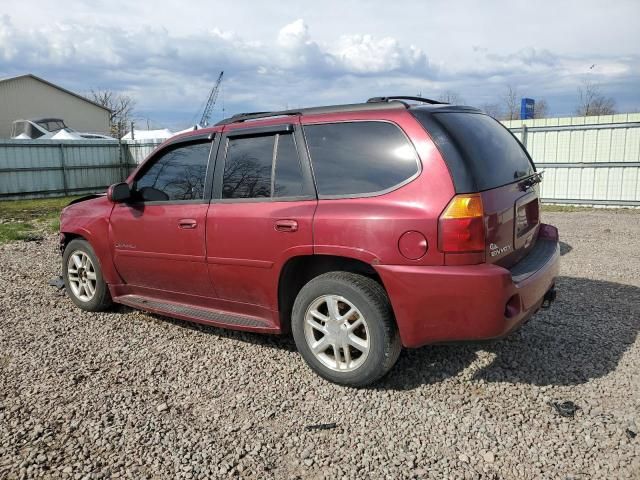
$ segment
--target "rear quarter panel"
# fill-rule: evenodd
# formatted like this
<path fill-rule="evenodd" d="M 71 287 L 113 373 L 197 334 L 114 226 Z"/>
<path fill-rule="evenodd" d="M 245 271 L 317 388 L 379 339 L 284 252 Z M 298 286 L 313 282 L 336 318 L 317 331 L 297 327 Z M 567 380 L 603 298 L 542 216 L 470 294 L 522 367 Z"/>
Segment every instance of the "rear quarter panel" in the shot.
<path fill-rule="evenodd" d="M 314 253 L 319 254 L 337 255 L 355 258 L 374 265 L 385 264 L 441 265 L 444 257 L 437 249 L 437 218 L 455 193 L 449 172 L 438 150 L 420 124 L 406 111 L 381 111 L 374 114 L 367 112 L 342 113 L 338 116 L 325 115 L 315 120 L 313 116 L 303 117 L 303 125 L 351 121 L 388 121 L 401 128 L 416 148 L 421 166 L 421 172 L 413 181 L 391 192 L 377 196 L 357 198 L 324 199 L 319 201 L 314 220 Z M 410 260 L 401 255 L 398 248 L 398 241 L 402 234 L 412 230 L 419 231 L 426 237 L 428 244 L 427 254 L 416 260 Z"/>

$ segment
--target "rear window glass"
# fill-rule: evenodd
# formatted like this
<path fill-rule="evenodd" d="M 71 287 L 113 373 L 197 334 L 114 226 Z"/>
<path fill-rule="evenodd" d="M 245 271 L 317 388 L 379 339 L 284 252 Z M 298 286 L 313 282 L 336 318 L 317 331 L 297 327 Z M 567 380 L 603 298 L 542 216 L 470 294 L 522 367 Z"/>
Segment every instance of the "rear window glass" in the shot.
<path fill-rule="evenodd" d="M 251 198 L 262 198 L 271 196 L 271 177 L 274 143 L 274 136 L 259 136 L 261 137 L 229 138 L 223 178 L 222 199 Z"/>
<path fill-rule="evenodd" d="M 304 126 L 304 130 L 312 162 L 319 195 L 328 196 L 369 194 L 389 189 L 407 180 L 418 172 L 417 156 L 413 146 L 399 128 L 391 123 L 364 121 L 313 125 Z"/>
<path fill-rule="evenodd" d="M 432 119 L 443 128 L 460 155 L 468 172 L 475 182 L 476 188 L 481 191 L 490 189 L 512 183 L 520 178 L 534 173 L 534 168 L 525 151 L 521 145 L 506 128 L 493 118 L 484 114 L 468 113 L 444 112 L 431 114 Z M 425 113 L 417 111 L 414 114 L 419 121 L 423 120 Z M 450 162 L 447 153 L 443 151 L 446 162 Z M 455 179 L 456 169 L 449 165 Z"/>
<path fill-rule="evenodd" d="M 299 196 L 304 195 L 302 171 L 293 135 L 290 134 L 286 135 L 277 135 L 277 147 L 274 186 L 273 197 Z"/>

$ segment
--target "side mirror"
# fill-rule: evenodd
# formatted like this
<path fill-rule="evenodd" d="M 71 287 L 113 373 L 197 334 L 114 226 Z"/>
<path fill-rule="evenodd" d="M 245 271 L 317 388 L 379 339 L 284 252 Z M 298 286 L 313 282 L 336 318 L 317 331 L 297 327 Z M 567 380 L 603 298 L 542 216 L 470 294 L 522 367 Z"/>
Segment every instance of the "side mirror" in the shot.
<path fill-rule="evenodd" d="M 131 199 L 131 192 L 130 188 L 128 184 L 123 182 L 124 183 L 118 183 L 110 186 L 107 191 L 107 197 L 109 201 L 116 203 L 122 203 L 127 201 Z"/>

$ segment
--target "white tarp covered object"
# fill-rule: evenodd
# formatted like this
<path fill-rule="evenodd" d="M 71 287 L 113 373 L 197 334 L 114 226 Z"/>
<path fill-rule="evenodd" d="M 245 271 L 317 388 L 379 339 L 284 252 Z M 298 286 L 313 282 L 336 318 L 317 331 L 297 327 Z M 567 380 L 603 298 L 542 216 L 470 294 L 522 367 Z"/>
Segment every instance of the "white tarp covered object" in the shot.
<path fill-rule="evenodd" d="M 66 130 L 60 130 L 51 137 L 51 139 L 56 140 L 84 140 L 84 138 L 80 135 L 72 131 Z"/>
<path fill-rule="evenodd" d="M 146 140 L 163 139 L 167 139 L 175 135 L 169 129 L 165 129 L 147 130 L 135 129 L 133 133 L 133 139 L 130 131 L 122 137 L 122 140 Z"/>
<path fill-rule="evenodd" d="M 66 126 L 63 119 L 57 118 L 39 118 L 41 119 L 23 120 L 17 120 L 12 123 L 12 139 L 25 140 L 37 139 L 42 140 L 50 139 L 55 140 L 116 140 L 112 137 L 100 133 L 84 132 L 79 132 L 71 128 Z"/>
<path fill-rule="evenodd" d="M 175 132 L 174 135 L 183 134 L 181 133 L 186 133 L 201 129 L 202 127 L 199 125 L 194 125 L 186 129 Z"/>

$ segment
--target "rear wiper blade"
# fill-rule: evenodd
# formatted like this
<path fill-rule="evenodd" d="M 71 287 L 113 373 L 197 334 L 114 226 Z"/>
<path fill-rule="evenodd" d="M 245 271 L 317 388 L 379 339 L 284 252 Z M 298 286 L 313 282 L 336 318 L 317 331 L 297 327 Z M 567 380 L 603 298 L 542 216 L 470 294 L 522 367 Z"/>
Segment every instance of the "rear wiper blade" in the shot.
<path fill-rule="evenodd" d="M 544 171 L 539 171 L 532 174 L 520 180 L 518 184 L 523 191 L 525 191 L 531 188 L 542 181 Z"/>

